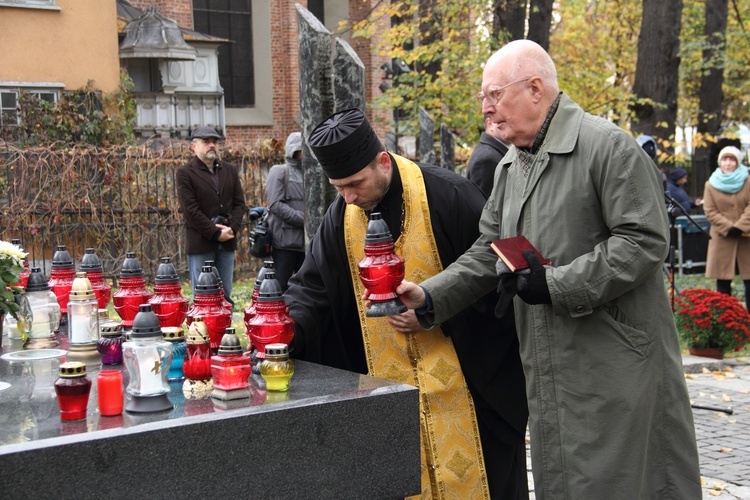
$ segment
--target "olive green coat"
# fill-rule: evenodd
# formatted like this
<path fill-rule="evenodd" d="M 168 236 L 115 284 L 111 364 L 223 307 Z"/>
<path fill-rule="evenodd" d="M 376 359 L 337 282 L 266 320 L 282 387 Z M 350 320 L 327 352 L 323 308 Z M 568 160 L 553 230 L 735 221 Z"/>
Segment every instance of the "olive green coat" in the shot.
<path fill-rule="evenodd" d="M 434 302 L 435 322 L 440 322 L 496 285 L 495 256 L 487 247 L 489 239 L 524 234 L 555 266 L 547 271 L 546 278 L 553 304 L 529 306 L 516 296 L 514 306 L 529 403 L 532 464 L 536 499 L 701 499 L 700 478 L 692 414 L 686 387 L 677 336 L 661 270 L 669 245 L 668 223 L 659 175 L 652 162 L 624 130 L 585 112 L 564 94 L 527 180 L 521 173 L 515 146 L 506 155 L 496 173 L 495 186 L 479 223 L 482 235 L 472 248 L 443 273 L 422 283 Z"/>

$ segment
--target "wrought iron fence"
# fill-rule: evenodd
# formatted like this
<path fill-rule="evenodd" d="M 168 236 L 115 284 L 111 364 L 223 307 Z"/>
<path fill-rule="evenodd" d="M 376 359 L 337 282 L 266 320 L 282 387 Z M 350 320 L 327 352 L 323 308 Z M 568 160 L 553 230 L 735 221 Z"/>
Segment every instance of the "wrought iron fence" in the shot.
<path fill-rule="evenodd" d="M 86 248 L 94 248 L 103 265 L 105 275 L 116 279 L 127 251 L 135 252 L 147 275 L 154 276 L 160 257 L 170 257 L 181 276 L 187 276 L 187 258 L 185 250 L 183 221 L 176 194 L 175 170 L 191 158 L 192 154 L 184 141 L 170 143 L 155 150 L 146 146 L 132 147 L 98 148 L 65 147 L 19 149 L 9 146 L 0 146 L 0 231 L 4 240 L 19 238 L 28 254 L 30 265 L 41 267 L 48 276 L 53 255 L 59 245 L 66 245 L 68 252 L 79 264 Z M 249 208 L 262 204 L 264 179 L 269 166 L 279 161 L 276 151 L 229 151 L 223 158 L 238 166 L 241 180 Z M 247 236 L 252 223 L 245 217 L 239 237 L 235 268 L 237 274 L 253 272 L 261 264 L 247 252 Z"/>

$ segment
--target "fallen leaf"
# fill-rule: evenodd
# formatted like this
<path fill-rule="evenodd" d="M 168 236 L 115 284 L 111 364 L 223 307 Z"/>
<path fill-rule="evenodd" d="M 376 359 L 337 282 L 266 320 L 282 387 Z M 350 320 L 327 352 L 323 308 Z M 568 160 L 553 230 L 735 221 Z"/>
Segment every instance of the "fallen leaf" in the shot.
<path fill-rule="evenodd" d="M 736 374 L 732 373 L 727 373 L 724 375 L 728 378 L 736 378 L 737 376 Z"/>
<path fill-rule="evenodd" d="M 687 374 L 684 376 L 688 379 L 697 379 L 697 375 L 693 374 Z"/>
<path fill-rule="evenodd" d="M 724 366 L 724 371 L 727 372 L 732 372 L 733 370 L 731 366 L 726 366 L 725 368 Z"/>
<path fill-rule="evenodd" d="M 702 397 L 706 396 L 707 395 L 703 392 L 699 392 L 699 396 Z"/>
<path fill-rule="evenodd" d="M 708 493 L 713 496 L 719 496 L 723 493 L 720 491 L 712 490 L 708 490 Z"/>
<path fill-rule="evenodd" d="M 706 480 L 701 476 L 701 484 L 702 486 L 706 486 L 707 484 Z"/>
<path fill-rule="evenodd" d="M 711 372 L 708 368 L 704 367 L 702 369 L 702 373 L 711 373 Z"/>
<path fill-rule="evenodd" d="M 737 422 L 737 420 L 735 419 L 733 420 L 729 420 L 728 422 L 732 424 L 736 424 Z"/>
<path fill-rule="evenodd" d="M 722 394 L 722 399 L 723 401 L 728 402 L 732 401 L 732 397 L 726 394 Z"/>
<path fill-rule="evenodd" d="M 742 394 L 746 394 L 750 393 L 750 390 L 743 389 L 743 390 L 738 391 Z"/>
<path fill-rule="evenodd" d="M 714 379 L 717 380 L 724 380 L 725 377 L 724 376 L 721 372 L 717 372 L 713 374 Z"/>
<path fill-rule="evenodd" d="M 726 488 L 726 484 L 721 483 L 717 482 L 714 482 L 712 486 L 712 488 L 719 491 L 722 491 Z"/>
<path fill-rule="evenodd" d="M 732 448 L 722 447 L 718 450 L 723 453 L 727 453 L 733 451 L 733 449 Z"/>
<path fill-rule="evenodd" d="M 747 362 L 745 358 L 743 357 L 736 357 L 735 360 L 739 362 L 743 363 Z"/>

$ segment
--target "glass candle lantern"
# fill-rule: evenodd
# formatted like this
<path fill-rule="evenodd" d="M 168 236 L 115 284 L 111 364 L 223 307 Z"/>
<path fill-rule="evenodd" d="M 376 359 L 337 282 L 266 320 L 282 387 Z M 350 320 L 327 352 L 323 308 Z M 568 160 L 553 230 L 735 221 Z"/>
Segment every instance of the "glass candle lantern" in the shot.
<path fill-rule="evenodd" d="M 182 294 L 178 275 L 169 257 L 162 257 L 155 276 L 154 293 L 148 302 L 152 305 L 152 310 L 158 317 L 162 328 L 173 327 L 181 327 L 186 317 L 189 305 L 188 301 Z"/>
<path fill-rule="evenodd" d="M 266 391 L 288 391 L 291 379 L 294 373 L 294 367 L 293 362 L 289 357 L 288 348 L 287 344 L 279 343 L 274 343 L 266 345 L 265 352 L 265 357 L 261 363 L 260 371 L 262 378 L 266 381 Z"/>
<path fill-rule="evenodd" d="M 275 271 L 271 269 L 266 272 L 263 282 L 260 286 L 256 307 L 256 314 L 248 323 L 248 336 L 253 346 L 258 350 L 257 359 L 264 359 L 265 346 L 272 343 L 282 343 L 289 344 L 294 336 L 294 322 L 289 316 L 282 294 L 281 286 L 275 276 Z"/>
<path fill-rule="evenodd" d="M 94 350 L 99 337 L 99 326 L 98 303 L 94 292 L 90 282 L 87 277 L 85 272 L 78 272 L 72 286 L 69 296 L 68 310 L 69 320 L 69 344 L 93 344 Z"/>
<path fill-rule="evenodd" d="M 97 393 L 99 413 L 103 416 L 116 416 L 122 414 L 124 403 L 123 376 L 119 370 L 113 370 L 109 369 L 100 371 L 97 377 Z"/>
<path fill-rule="evenodd" d="M 123 344 L 123 352 L 124 360 L 129 376 L 129 383 L 126 390 L 130 397 L 126 404 L 125 411 L 135 413 L 144 413 L 168 410 L 172 409 L 172 405 L 167 396 L 170 390 L 167 379 L 168 371 L 172 356 L 172 345 L 162 339 L 161 327 L 157 317 L 152 311 L 150 304 L 140 304 L 138 313 L 133 321 L 129 340 Z"/>
<path fill-rule="evenodd" d="M 6 313 L 3 322 L 3 331 L 7 333 L 9 339 L 20 340 L 26 340 L 30 332 L 32 323 L 33 315 L 26 293 L 13 290 L 12 295 L 18 307 L 15 318 L 11 313 Z"/>
<path fill-rule="evenodd" d="M 186 379 L 183 385 L 183 393 L 187 399 L 201 399 L 210 395 L 213 388 L 211 377 L 211 357 L 210 342 L 207 328 L 201 317 L 195 317 L 188 330 L 186 341 L 187 350 L 183 364 L 183 373 Z"/>
<path fill-rule="evenodd" d="M 145 280 L 142 268 L 134 253 L 136 252 L 127 252 L 126 257 L 121 268 L 120 276 L 119 289 L 114 293 L 113 298 L 114 308 L 120 317 L 123 328 L 127 329 L 132 327 L 135 316 L 138 314 L 140 305 L 148 302 L 154 294 L 145 287 Z"/>
<path fill-rule="evenodd" d="M 221 276 L 218 270 L 215 265 L 215 261 L 211 260 L 204 261 L 204 266 L 211 267 L 213 273 L 217 280 L 222 296 L 222 306 L 230 312 L 231 315 L 233 309 L 232 303 L 227 300 L 223 283 Z"/>
<path fill-rule="evenodd" d="M 254 285 L 250 303 L 244 310 L 244 322 L 246 330 L 246 335 L 249 331 L 249 322 L 255 315 L 257 311 L 257 299 L 259 294 L 260 286 L 262 283 L 268 270 L 273 269 L 273 261 L 264 261 L 263 266 L 258 272 Z M 251 349 L 249 345 L 247 349 Z"/>
<path fill-rule="evenodd" d="M 22 258 L 23 264 L 23 268 L 20 273 L 20 282 L 16 285 L 25 289 L 27 286 L 28 279 L 30 275 L 30 271 L 28 259 L 28 255 L 27 254 Z M 21 252 L 26 253 L 23 249 L 20 239 L 12 239 L 11 243 L 17 246 Z"/>
<path fill-rule="evenodd" d="M 34 349 L 53 348 L 60 345 L 54 333 L 59 328 L 60 316 L 60 308 L 55 295 L 51 291 L 47 280 L 40 267 L 32 267 L 26 287 L 26 295 L 32 315 L 31 329 L 28 340 L 23 348 Z"/>
<path fill-rule="evenodd" d="M 211 396 L 221 400 L 231 400 L 250 397 L 249 384 L 249 378 L 251 374 L 251 360 L 243 354 L 242 346 L 233 328 L 227 328 L 225 334 L 222 338 L 218 354 L 211 358 L 211 369 L 214 386 Z"/>
<path fill-rule="evenodd" d="M 57 396 L 60 409 L 61 420 L 66 421 L 75 421 L 85 419 L 92 382 L 87 376 L 86 371 L 86 365 L 81 362 L 67 362 L 61 364 L 59 368 L 59 377 L 54 385 Z"/>
<path fill-rule="evenodd" d="M 49 282 L 49 286 L 56 297 L 61 310 L 61 321 L 65 320 L 67 312 L 67 307 L 69 300 L 69 296 L 75 275 L 75 268 L 74 263 L 67 250 L 65 245 L 58 245 L 55 253 L 53 256 Z"/>
<path fill-rule="evenodd" d="M 405 264 L 403 259 L 395 254 L 393 240 L 386 222 L 382 219 L 381 213 L 371 213 L 367 228 L 364 251 L 365 256 L 358 265 L 360 279 L 369 292 L 370 305 L 365 313 L 367 317 L 378 317 L 394 315 L 406 312 L 407 308 L 401 301 L 394 291 L 405 277 Z"/>
<path fill-rule="evenodd" d="M 168 372 L 168 381 L 182 381 L 184 378 L 183 370 L 184 360 L 186 354 L 187 348 L 185 340 L 184 331 L 182 327 L 162 327 L 162 338 L 172 344 L 172 358 Z"/>
<path fill-rule="evenodd" d="M 100 337 L 97 343 L 97 350 L 101 355 L 102 365 L 119 365 L 123 363 L 123 355 L 122 346 L 125 340 L 121 324 L 111 320 L 100 324 Z"/>
<path fill-rule="evenodd" d="M 106 309 L 111 299 L 111 287 L 104 278 L 103 269 L 100 261 L 93 248 L 86 248 L 85 253 L 81 260 L 79 271 L 85 271 L 97 298 L 98 306 L 101 309 Z"/>
<path fill-rule="evenodd" d="M 195 292 L 193 305 L 188 312 L 188 322 L 192 321 L 192 318 L 200 316 L 207 327 L 212 353 L 217 353 L 222 337 L 227 329 L 231 324 L 231 313 L 223 307 L 223 296 L 216 278 L 209 266 L 203 266 L 194 288 Z"/>

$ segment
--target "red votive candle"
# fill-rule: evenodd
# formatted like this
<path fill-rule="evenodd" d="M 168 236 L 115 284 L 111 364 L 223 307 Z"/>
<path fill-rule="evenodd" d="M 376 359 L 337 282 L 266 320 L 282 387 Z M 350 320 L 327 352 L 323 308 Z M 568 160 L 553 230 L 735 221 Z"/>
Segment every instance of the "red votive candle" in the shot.
<path fill-rule="evenodd" d="M 122 373 L 118 370 L 101 370 L 97 378 L 98 398 L 98 405 L 101 416 L 114 416 L 122 414 L 124 397 L 123 380 Z"/>

